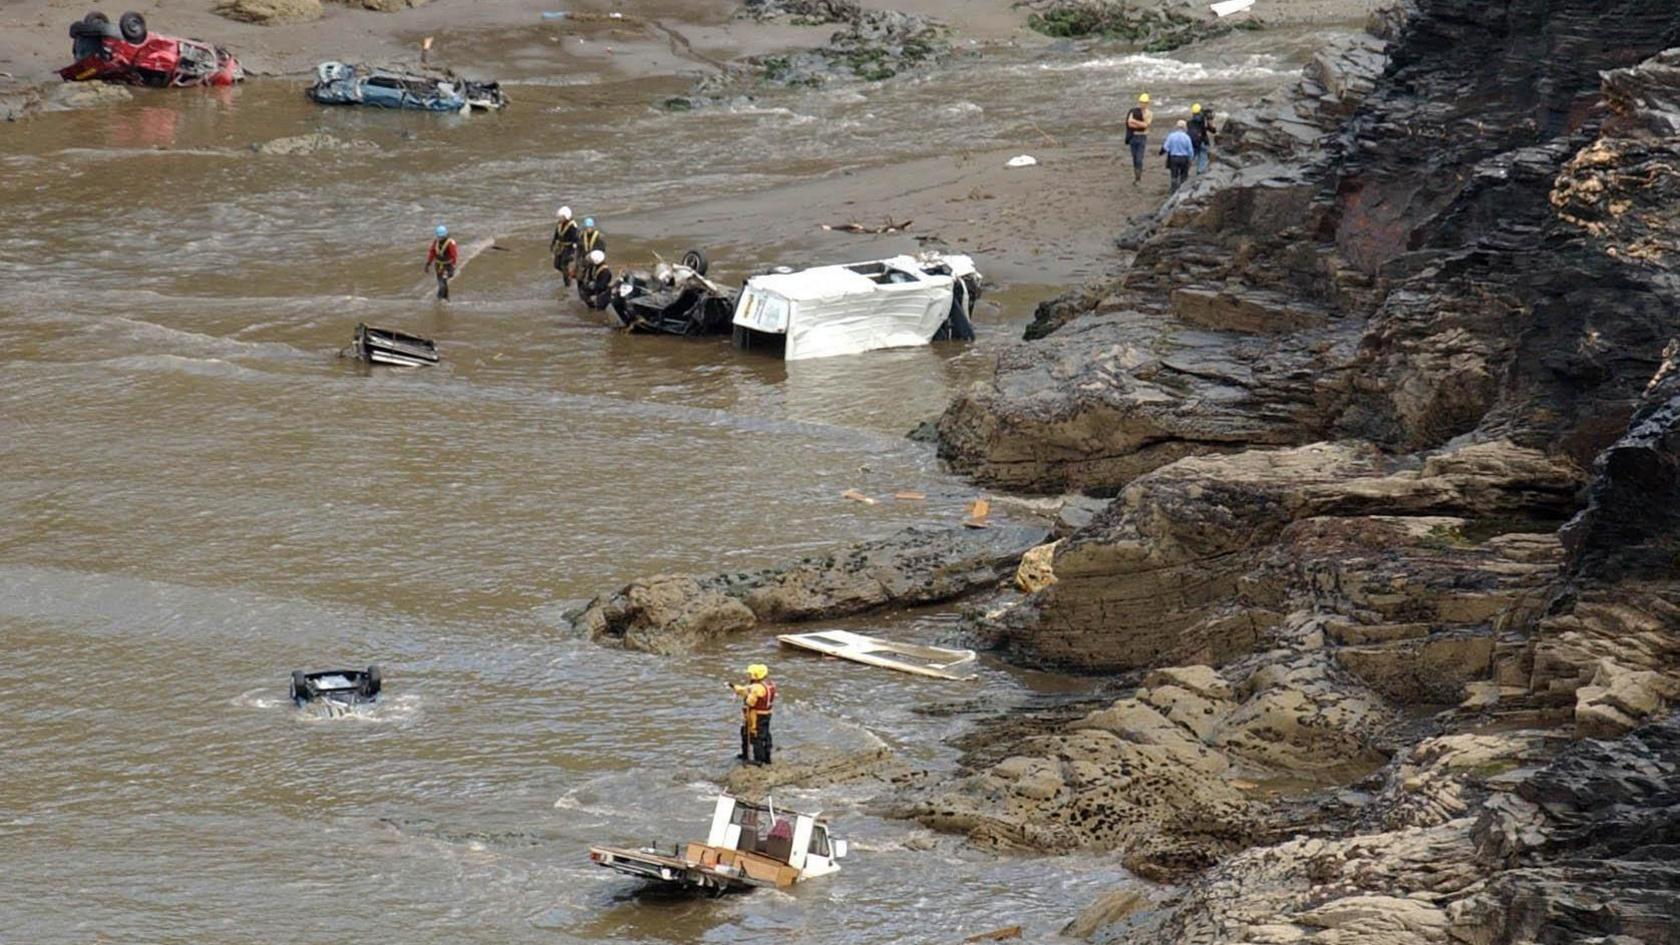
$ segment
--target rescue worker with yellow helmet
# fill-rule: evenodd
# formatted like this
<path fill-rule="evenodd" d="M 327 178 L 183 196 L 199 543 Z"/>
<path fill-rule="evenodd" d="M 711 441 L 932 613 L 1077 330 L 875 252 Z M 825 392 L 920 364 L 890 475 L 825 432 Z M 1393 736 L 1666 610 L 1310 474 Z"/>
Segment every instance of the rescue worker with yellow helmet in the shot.
<path fill-rule="evenodd" d="M 1150 107 L 1151 98 L 1148 93 L 1143 93 L 1138 96 L 1137 103 L 1127 114 L 1125 124 L 1125 142 L 1130 149 L 1134 172 L 1134 187 L 1140 184 L 1144 168 L 1144 161 L 1149 132 L 1153 117 Z"/>
<path fill-rule="evenodd" d="M 753 664 L 747 667 L 748 683 L 730 683 L 730 687 L 743 701 L 743 722 L 741 728 L 742 748 L 738 759 L 747 764 L 770 765 L 772 751 L 771 718 L 776 696 L 776 685 L 769 677 L 768 667 L 763 664 Z"/>

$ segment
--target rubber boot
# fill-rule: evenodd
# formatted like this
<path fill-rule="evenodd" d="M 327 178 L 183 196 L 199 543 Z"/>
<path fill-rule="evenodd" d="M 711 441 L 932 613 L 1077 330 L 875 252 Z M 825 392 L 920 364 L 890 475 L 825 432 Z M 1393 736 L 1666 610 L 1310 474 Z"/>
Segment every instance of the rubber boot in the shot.
<path fill-rule="evenodd" d="M 746 763 L 750 763 L 751 759 L 750 751 L 751 747 L 747 726 L 744 724 L 740 727 L 741 745 L 741 752 L 737 757 L 739 761 Z"/>

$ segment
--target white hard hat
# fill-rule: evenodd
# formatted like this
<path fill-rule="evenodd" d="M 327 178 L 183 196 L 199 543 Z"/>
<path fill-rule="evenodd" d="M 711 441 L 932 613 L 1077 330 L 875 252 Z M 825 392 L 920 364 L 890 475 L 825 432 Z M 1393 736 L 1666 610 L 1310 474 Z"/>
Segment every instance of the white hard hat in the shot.
<path fill-rule="evenodd" d="M 593 250 L 589 256 L 589 261 L 594 264 L 598 265 L 604 263 L 606 257 L 604 251 L 600 250 Z"/>
<path fill-rule="evenodd" d="M 568 206 L 562 206 L 557 211 L 557 218 L 562 220 L 571 219 L 573 215 L 571 208 Z"/>

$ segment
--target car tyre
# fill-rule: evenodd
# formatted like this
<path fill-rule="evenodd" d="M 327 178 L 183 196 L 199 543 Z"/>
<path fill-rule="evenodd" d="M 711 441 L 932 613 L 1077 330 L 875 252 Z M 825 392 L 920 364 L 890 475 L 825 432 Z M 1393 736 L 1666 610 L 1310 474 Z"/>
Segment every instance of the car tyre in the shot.
<path fill-rule="evenodd" d="M 382 674 L 379 666 L 375 664 L 368 666 L 363 684 L 363 694 L 369 698 L 376 697 L 382 689 Z"/>
<path fill-rule="evenodd" d="M 129 11 L 122 14 L 119 20 L 119 26 L 123 39 L 131 44 L 138 45 L 144 42 L 149 35 L 144 15 L 134 11 Z"/>
<path fill-rule="evenodd" d="M 681 264 L 702 276 L 706 275 L 709 267 L 709 261 L 703 252 L 698 249 L 690 249 L 682 257 Z"/>
<path fill-rule="evenodd" d="M 308 686 L 306 674 L 300 670 L 294 670 L 291 675 L 291 696 L 294 702 L 301 703 L 308 700 Z"/>

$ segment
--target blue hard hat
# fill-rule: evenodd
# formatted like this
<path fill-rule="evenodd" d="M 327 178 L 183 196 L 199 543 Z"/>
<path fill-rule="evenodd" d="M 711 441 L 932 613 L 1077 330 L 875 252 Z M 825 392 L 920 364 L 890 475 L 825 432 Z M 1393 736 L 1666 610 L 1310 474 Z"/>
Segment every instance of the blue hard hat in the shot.
<path fill-rule="evenodd" d="M 440 225 L 435 228 L 436 237 L 443 238 L 448 235 L 448 230 L 446 226 Z"/>
<path fill-rule="evenodd" d="M 587 227 L 595 227 L 595 222 L 593 217 L 586 217 L 583 224 Z"/>

